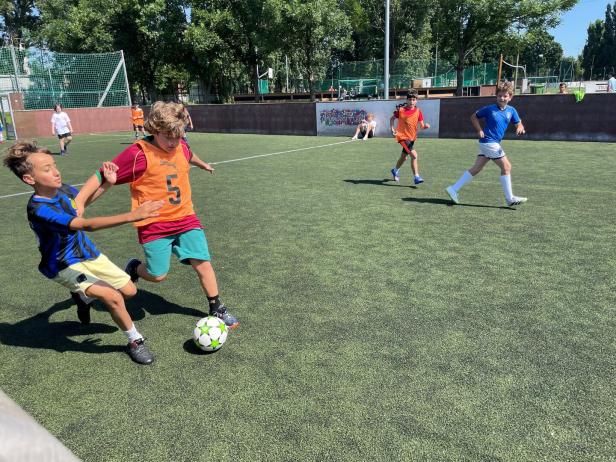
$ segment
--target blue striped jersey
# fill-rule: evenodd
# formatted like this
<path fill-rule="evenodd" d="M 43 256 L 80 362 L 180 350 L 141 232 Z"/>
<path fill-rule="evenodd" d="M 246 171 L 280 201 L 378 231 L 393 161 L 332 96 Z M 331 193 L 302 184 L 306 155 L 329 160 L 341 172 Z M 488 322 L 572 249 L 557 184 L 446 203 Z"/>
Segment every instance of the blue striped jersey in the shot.
<path fill-rule="evenodd" d="M 71 265 L 80 262 L 95 259 L 100 253 L 93 243 L 82 230 L 71 230 L 69 226 L 72 220 L 77 217 L 77 213 L 74 200 L 78 192 L 75 188 L 67 184 L 63 184 L 58 190 L 54 198 L 50 199 L 34 195 L 30 198 L 27 207 L 27 215 L 30 226 L 38 238 L 41 261 L 39 265 L 39 271 L 50 279 L 55 277 L 59 272 Z"/>

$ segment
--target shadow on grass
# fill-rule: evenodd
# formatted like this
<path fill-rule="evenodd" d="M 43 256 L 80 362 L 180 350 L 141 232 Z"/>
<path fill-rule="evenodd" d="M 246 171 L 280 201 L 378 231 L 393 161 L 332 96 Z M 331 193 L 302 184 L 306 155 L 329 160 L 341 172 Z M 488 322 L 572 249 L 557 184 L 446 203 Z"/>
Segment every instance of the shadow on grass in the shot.
<path fill-rule="evenodd" d="M 220 350 L 218 350 L 209 352 L 202 350 L 196 346 L 193 340 L 189 339 L 184 343 L 183 348 L 186 352 L 191 354 L 198 355 L 210 355 L 214 354 Z"/>
<path fill-rule="evenodd" d="M 357 185 L 358 184 L 370 185 L 383 186 L 398 187 L 402 187 L 414 189 L 417 189 L 417 186 L 413 185 L 404 185 L 399 183 L 394 180 L 389 178 L 379 180 L 377 179 L 346 179 L 342 181 L 350 183 Z"/>
<path fill-rule="evenodd" d="M 119 328 L 110 324 L 93 323 L 84 327 L 78 320 L 55 322 L 49 321 L 53 314 L 73 306 L 72 298 L 53 305 L 45 311 L 13 324 L 5 323 L 0 323 L 0 344 L 33 348 L 51 349 L 59 352 L 76 351 L 91 353 L 106 353 L 124 351 L 124 345 L 97 345 L 100 339 L 89 337 L 81 341 L 74 340 L 69 337 L 76 336 L 106 334 L 115 332 Z"/>
<path fill-rule="evenodd" d="M 151 315 L 163 315 L 172 313 L 185 315 L 200 318 L 208 315 L 207 302 L 204 298 L 203 310 L 185 307 L 168 301 L 164 298 L 158 295 L 145 290 L 139 289 L 135 297 L 127 301 L 127 308 L 133 320 L 139 320 L 144 318 L 147 312 Z"/>
<path fill-rule="evenodd" d="M 92 323 L 88 325 L 82 325 L 77 319 L 76 311 L 73 300 L 69 299 L 56 303 L 46 310 L 31 317 L 12 324 L 8 323 L 0 323 L 0 344 L 23 347 L 54 350 L 59 352 L 76 351 L 87 353 L 111 353 L 125 350 L 124 342 L 118 345 L 98 345 L 100 338 L 92 337 L 113 333 L 119 330 L 109 316 L 108 323 Z M 152 315 L 159 315 L 171 313 L 182 314 L 194 317 L 202 317 L 206 315 L 205 311 L 184 307 L 167 301 L 158 295 L 140 289 L 133 299 L 126 301 L 127 308 L 133 320 L 144 319 L 146 312 Z M 64 321 L 56 322 L 50 320 L 55 313 L 67 309 L 74 309 L 75 321 Z M 108 312 L 106 308 L 96 301 L 93 310 Z M 70 337 L 89 336 L 83 340 L 78 340 Z"/>
<path fill-rule="evenodd" d="M 512 211 L 517 209 L 507 206 L 498 206 L 475 204 L 454 204 L 450 199 L 440 198 L 424 198 L 406 197 L 401 199 L 401 200 L 410 202 L 423 203 L 452 206 L 461 207 L 493 208 L 508 210 Z"/>

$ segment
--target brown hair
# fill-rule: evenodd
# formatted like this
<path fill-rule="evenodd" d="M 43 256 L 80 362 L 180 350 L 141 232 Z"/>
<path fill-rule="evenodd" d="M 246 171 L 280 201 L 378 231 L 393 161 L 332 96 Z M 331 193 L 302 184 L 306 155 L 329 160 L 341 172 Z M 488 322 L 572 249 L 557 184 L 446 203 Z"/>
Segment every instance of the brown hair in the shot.
<path fill-rule="evenodd" d="M 167 133 L 177 137 L 183 136 L 184 132 L 184 128 L 188 123 L 188 119 L 183 105 L 178 103 L 157 101 L 153 105 L 145 122 L 144 127 L 150 134 Z"/>
<path fill-rule="evenodd" d="M 503 82 L 499 82 L 496 89 L 496 94 L 505 92 L 512 96 L 513 96 L 514 92 L 514 90 L 513 83 L 508 81 L 501 81 Z"/>
<path fill-rule="evenodd" d="M 32 141 L 18 141 L 9 148 L 3 160 L 4 165 L 7 167 L 20 179 L 25 175 L 32 172 L 33 166 L 29 160 L 29 156 L 36 153 L 43 153 L 51 155 L 51 152 L 46 147 L 38 147 L 33 139 Z"/>

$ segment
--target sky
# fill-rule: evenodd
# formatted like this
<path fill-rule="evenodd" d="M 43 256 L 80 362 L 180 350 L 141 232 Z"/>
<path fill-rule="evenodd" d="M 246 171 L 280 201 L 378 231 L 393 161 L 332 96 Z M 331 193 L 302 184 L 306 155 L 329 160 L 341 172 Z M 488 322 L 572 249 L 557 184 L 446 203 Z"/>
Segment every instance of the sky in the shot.
<path fill-rule="evenodd" d="M 549 33 L 553 35 L 556 41 L 561 44 L 565 56 L 571 56 L 576 57 L 581 54 L 587 38 L 587 31 L 589 24 L 598 19 L 605 20 L 605 13 L 607 4 L 615 5 L 616 0 L 611 1 L 603 0 L 579 0 L 575 7 L 564 14 L 561 18 L 561 23 L 557 28 L 549 30 Z"/>

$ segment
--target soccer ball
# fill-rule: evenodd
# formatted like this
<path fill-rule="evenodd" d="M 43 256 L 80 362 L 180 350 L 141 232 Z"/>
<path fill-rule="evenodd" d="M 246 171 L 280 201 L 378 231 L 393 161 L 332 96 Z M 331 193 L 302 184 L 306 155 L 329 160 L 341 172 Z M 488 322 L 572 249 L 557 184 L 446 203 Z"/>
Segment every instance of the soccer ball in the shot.
<path fill-rule="evenodd" d="M 222 320 L 214 316 L 207 316 L 197 321 L 196 326 L 193 332 L 193 340 L 197 347 L 207 352 L 212 352 L 220 349 L 225 342 L 226 341 L 229 329 Z"/>

